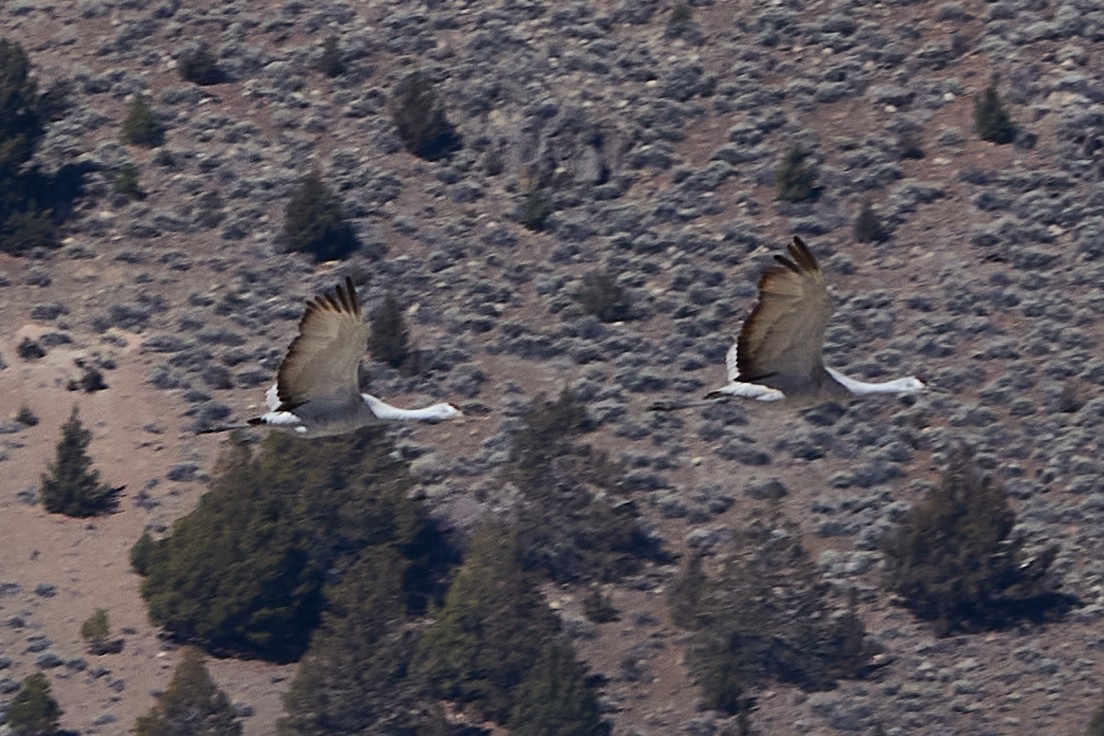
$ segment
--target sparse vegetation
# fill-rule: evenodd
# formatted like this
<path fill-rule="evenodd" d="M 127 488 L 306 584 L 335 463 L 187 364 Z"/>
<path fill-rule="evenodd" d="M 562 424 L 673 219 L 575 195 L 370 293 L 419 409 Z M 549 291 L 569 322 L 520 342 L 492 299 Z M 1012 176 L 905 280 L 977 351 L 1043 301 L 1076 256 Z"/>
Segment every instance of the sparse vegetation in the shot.
<path fill-rule="evenodd" d="M 29 676 L 23 680 L 20 690 L 10 704 L 7 711 L 7 724 L 13 736 L 53 736 L 59 733 L 58 722 L 63 712 L 52 695 L 49 682 L 43 673 L 39 672 Z"/>
<path fill-rule="evenodd" d="M 609 596 L 603 593 L 599 587 L 595 586 L 582 602 L 584 614 L 588 620 L 594 623 L 605 623 L 620 620 L 619 612 L 613 605 Z"/>
<path fill-rule="evenodd" d="M 320 261 L 344 258 L 357 248 L 358 242 L 352 228 L 345 219 L 339 199 L 325 183 L 319 171 L 315 169 L 303 178 L 285 208 L 284 235 L 286 247 L 290 250 L 309 253 Z"/>
<path fill-rule="evenodd" d="M 199 45 L 185 52 L 178 61 L 178 68 L 181 78 L 192 83 L 205 86 L 217 84 L 223 82 L 225 77 L 222 71 L 218 66 L 216 60 L 205 43 L 200 43 Z"/>
<path fill-rule="evenodd" d="M 56 460 L 41 477 L 40 493 L 46 510 L 52 513 L 62 513 L 70 516 L 85 517 L 110 512 L 117 504 L 117 490 L 100 482 L 98 472 L 93 467 L 87 449 L 91 441 L 91 432 L 82 426 L 78 410 L 74 405 L 70 418 L 62 427 L 62 436 L 57 446 Z"/>
<path fill-rule="evenodd" d="M 749 691 L 765 679 L 796 685 L 806 690 L 830 689 L 838 679 L 858 677 L 864 672 L 874 651 L 852 604 L 847 611 L 836 610 L 829 601 L 828 589 L 801 543 L 799 527 L 775 514 L 755 520 L 736 535 L 734 552 L 716 562 L 717 571 L 708 575 L 700 557 L 693 558 L 673 588 L 670 601 L 675 622 L 692 631 L 686 662 L 701 688 L 705 707 L 736 715 L 750 706 Z"/>
<path fill-rule="evenodd" d="M 776 176 L 776 198 L 788 202 L 800 202 L 811 198 L 815 192 L 814 185 L 816 177 L 815 169 L 808 161 L 808 154 L 802 147 L 795 145 L 789 149 L 780 164 Z"/>
<path fill-rule="evenodd" d="M 994 76 L 989 85 L 974 102 L 974 117 L 975 129 L 981 139 L 998 144 L 1005 144 L 1010 143 L 1015 139 L 1016 129 L 1007 110 L 1002 102 L 997 88 L 998 78 Z"/>
<path fill-rule="evenodd" d="M 582 284 L 576 294 L 576 298 L 585 313 L 598 317 L 603 322 L 621 321 L 630 318 L 631 301 L 628 292 L 619 284 L 615 275 L 605 270 L 594 270 L 583 275 Z"/>
<path fill-rule="evenodd" d="M 411 356 L 408 331 L 405 322 L 402 307 L 389 291 L 371 320 L 371 332 L 368 344 L 369 353 L 375 360 L 386 363 L 395 368 L 402 366 Z"/>
<path fill-rule="evenodd" d="M 242 728 L 226 695 L 213 681 L 204 663 L 202 654 L 194 648 L 186 648 L 167 688 L 157 696 L 157 703 L 148 714 L 137 719 L 135 729 L 137 736 L 237 736 L 241 734 Z"/>
<path fill-rule="evenodd" d="M 1021 619 L 1041 621 L 1063 613 L 1074 603 L 1074 598 L 1058 593 L 1049 568 L 1057 554 L 1057 546 L 1051 546 L 1032 556 L 1027 553 L 1023 536 L 1012 534 L 1016 519 L 1001 486 L 976 466 L 970 451 L 960 447 L 949 459 L 941 484 L 911 510 L 898 529 L 884 540 L 886 587 L 902 598 L 902 603 L 921 619 L 931 621 L 938 635 L 1004 626 Z"/>
<path fill-rule="evenodd" d="M 448 156 L 461 147 L 461 138 L 447 118 L 444 106 L 439 99 L 430 79 L 426 73 L 419 71 L 406 76 L 396 87 L 391 102 L 391 113 L 399 135 L 407 150 L 421 158 L 429 160 L 438 160 Z"/>
<path fill-rule="evenodd" d="M 126 144 L 150 147 L 160 146 L 163 141 L 164 132 L 151 107 L 148 98 L 144 95 L 135 95 L 128 107 L 127 114 L 122 125 L 121 139 Z"/>

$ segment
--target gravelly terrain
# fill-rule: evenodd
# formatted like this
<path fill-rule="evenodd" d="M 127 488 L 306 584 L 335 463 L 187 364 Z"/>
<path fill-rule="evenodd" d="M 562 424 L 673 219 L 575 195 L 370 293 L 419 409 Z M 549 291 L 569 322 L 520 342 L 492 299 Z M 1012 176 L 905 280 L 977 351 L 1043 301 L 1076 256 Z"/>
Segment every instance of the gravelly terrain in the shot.
<path fill-rule="evenodd" d="M 125 552 L 144 526 L 162 529 L 194 505 L 218 445 L 192 429 L 254 410 L 291 335 L 304 298 L 351 272 L 371 309 L 388 290 L 409 307 L 409 323 L 429 369 L 416 378 L 371 365 L 373 391 L 399 402 L 449 398 L 473 417 L 461 425 L 397 429 L 430 505 L 462 528 L 509 502 L 496 479 L 519 413 L 536 394 L 574 386 L 599 426 L 589 439 L 627 461 L 629 486 L 672 549 L 716 546 L 778 487 L 836 590 L 859 589 L 864 622 L 892 660 L 875 678 L 809 696 L 785 687 L 763 691 L 754 723 L 765 733 L 868 733 L 880 722 L 889 734 L 1080 734 L 1101 697 L 1104 483 L 1098 428 L 1104 420 L 1104 226 L 1104 7 L 1095 2 L 695 2 L 690 23 L 672 27 L 669 6 L 655 2 L 332 2 L 83 0 L 77 3 L 13 0 L 0 13 L 1 34 L 23 43 L 41 80 L 73 79 L 75 107 L 40 147 L 45 165 L 80 159 L 98 167 L 61 251 L 0 258 L 0 391 L 29 405 L 44 421 L 32 430 L 8 424 L 1 439 L 0 692 L 39 666 L 50 673 L 68 727 L 102 735 L 124 732 L 167 679 L 171 662 L 146 622 Z M 1029 540 L 1060 545 L 1058 572 L 1085 604 L 1060 625 L 937 640 L 879 590 L 879 538 L 934 481 L 950 446 L 959 440 L 976 445 L 980 462 L 1005 482 Z M 694 394 L 719 382 L 724 351 L 754 299 L 756 274 L 795 232 L 811 243 L 840 297 L 825 351 L 831 364 L 870 380 L 917 372 L 952 393 L 911 400 L 877 399 L 792 416 L 733 405 L 679 415 L 648 413 L 655 398 Z M 698 710 L 661 594 L 675 567 L 655 569 L 610 591 L 623 620 L 595 627 L 579 618 L 580 590 L 550 589 L 549 596 L 576 625 L 579 651 L 609 680 L 605 693 L 618 734 L 716 734 L 724 721 Z M 101 522 L 55 519 L 26 503 L 74 399 L 96 433 L 93 449 L 106 477 L 129 488 L 120 513 Z M 339 193 L 363 246 L 347 263 L 317 265 L 276 248 L 289 193 L 312 165 Z M 387 111 L 391 87 L 413 69 L 428 71 L 465 143 L 449 161 L 425 162 L 403 151 Z M 289 669 L 228 661 L 212 664 L 217 679 L 251 712 L 246 733 L 270 734 Z M 573 297 L 584 273 L 601 266 L 616 274 L 631 296 L 631 320 L 607 324 L 584 314 Z M 983 143 L 972 130 L 973 100 L 995 72 L 1021 135 L 1008 147 Z M 812 152 L 821 192 L 811 204 L 774 201 L 777 161 L 794 143 Z M 119 144 L 119 126 L 132 94 L 147 93 L 166 130 L 165 145 L 149 150 Z M 77 636 L 80 621 L 101 605 L 125 632 L 124 653 L 89 659 Z M 229 79 L 204 88 L 180 80 L 175 59 L 202 39 Z M 553 187 L 556 210 L 540 234 L 512 221 L 528 190 Z M 102 365 L 109 389 L 89 396 L 65 393 L 76 356 Z M 891 237 L 880 244 L 856 244 L 851 226 L 863 201 L 871 202 Z M 349 68 L 331 80 L 311 67 L 332 32 Z M 135 201 L 112 193 L 113 171 L 133 163 L 146 198 Z M 46 358 L 28 363 L 14 349 L 27 336 L 46 347 Z"/>

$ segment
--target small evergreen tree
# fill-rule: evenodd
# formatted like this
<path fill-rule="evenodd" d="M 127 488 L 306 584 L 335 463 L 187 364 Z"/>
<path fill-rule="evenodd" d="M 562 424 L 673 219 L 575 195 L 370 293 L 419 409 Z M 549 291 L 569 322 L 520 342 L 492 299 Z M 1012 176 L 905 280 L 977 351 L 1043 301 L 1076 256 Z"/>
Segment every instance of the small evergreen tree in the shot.
<path fill-rule="evenodd" d="M 343 56 L 339 48 L 339 43 L 336 35 L 330 34 L 324 41 L 322 51 L 317 63 L 317 69 L 327 76 L 332 78 L 340 76 L 345 70 L 345 64 Z"/>
<path fill-rule="evenodd" d="M 106 513 L 115 507 L 117 490 L 100 482 L 98 472 L 93 467 L 87 449 L 91 441 L 91 432 L 83 427 L 79 417 L 78 408 L 74 405 L 70 418 L 62 427 L 62 437 L 57 446 L 56 460 L 41 477 L 40 493 L 45 507 L 50 513 L 62 513 L 70 516 L 85 517 Z"/>
<path fill-rule="evenodd" d="M 629 318 L 631 303 L 628 292 L 618 283 L 615 275 L 605 270 L 594 270 L 584 274 L 581 286 L 576 294 L 576 298 L 585 313 L 598 317 L 603 322 L 621 321 Z"/>
<path fill-rule="evenodd" d="M 544 231 L 547 220 L 554 210 L 551 200 L 541 188 L 533 188 L 526 195 L 517 211 L 517 220 L 522 226 L 531 231 L 536 232 Z"/>
<path fill-rule="evenodd" d="M 187 648 L 175 670 L 173 677 L 166 690 L 157 697 L 157 703 L 147 715 L 138 717 L 135 726 L 137 736 L 237 736 L 241 734 L 242 728 L 226 695 L 213 681 L 198 650 Z"/>
<path fill-rule="evenodd" d="M 511 736 L 606 736 L 610 731 L 609 725 L 602 720 L 596 694 L 587 679 L 584 667 L 578 662 L 570 645 L 559 641 L 550 641 L 542 648 L 540 655 L 518 687 L 508 725 Z"/>
<path fill-rule="evenodd" d="M 153 112 L 148 99 L 145 95 L 135 95 L 128 107 L 127 114 L 122 125 L 121 139 L 125 144 L 153 147 L 161 145 L 163 138 L 163 129 Z"/>
<path fill-rule="evenodd" d="M 178 69 L 182 79 L 200 85 L 212 85 L 224 82 L 225 76 L 216 61 L 205 42 L 199 45 L 185 52 L 178 61 Z"/>
<path fill-rule="evenodd" d="M 140 199 L 144 198 L 144 194 L 141 188 L 137 167 L 132 164 L 124 164 L 117 171 L 113 183 L 113 190 L 117 194 L 134 199 Z"/>
<path fill-rule="evenodd" d="M 405 322 L 402 307 L 389 291 L 371 321 L 371 331 L 368 343 L 368 351 L 375 360 L 386 363 L 394 368 L 399 368 L 410 356 L 409 336 Z"/>
<path fill-rule="evenodd" d="M 886 587 L 901 597 L 905 606 L 922 619 L 932 621 L 938 635 L 1003 626 L 1021 618 L 1042 620 L 1069 609 L 1076 599 L 1056 592 L 1049 568 L 1057 554 L 1057 546 L 1050 547 L 1028 560 L 1022 536 L 1012 534 L 1016 519 L 1001 486 L 979 470 L 967 448 L 958 448 L 950 458 L 940 485 L 912 509 L 898 528 L 883 541 Z"/>
<path fill-rule="evenodd" d="M 816 174 L 814 167 L 808 162 L 808 153 L 801 147 L 795 144 L 787 152 L 780 165 L 776 175 L 776 199 L 791 202 L 799 202 L 811 198 L 815 192 L 814 185 Z"/>
<path fill-rule="evenodd" d="M 486 523 L 475 532 L 469 549 L 445 598 L 443 607 L 434 614 L 435 621 L 425 634 L 419 648 L 418 665 L 438 695 L 474 706 L 481 715 L 500 723 L 506 722 L 514 703 L 514 691 L 536 661 L 542 648 L 558 632 L 558 620 L 548 608 L 530 576 L 520 567 L 515 539 L 507 528 L 493 523 Z"/>
<path fill-rule="evenodd" d="M 12 736 L 53 736 L 59 732 L 58 722 L 63 712 L 52 695 L 49 683 L 45 675 L 40 672 L 31 675 L 23 680 L 21 688 L 9 706 L 7 714 L 8 724 L 12 732 Z"/>
<path fill-rule="evenodd" d="M 884 241 L 887 236 L 880 219 L 868 199 L 863 204 L 855 220 L 853 230 L 856 241 L 863 243 Z"/>
<path fill-rule="evenodd" d="M 340 201 L 323 180 L 320 172 L 316 169 L 304 176 L 285 208 L 284 235 L 288 250 L 310 253 L 318 261 L 344 258 L 357 248 L 358 244 L 354 231 L 345 219 Z"/>
<path fill-rule="evenodd" d="M 623 470 L 605 454 L 575 441 L 589 426 L 586 410 L 570 390 L 564 390 L 556 401 L 548 401 L 538 395 L 523 416 L 523 425 L 514 435 L 508 474 L 521 491 L 515 525 L 520 545 L 522 562 L 527 568 L 539 570 L 558 582 L 589 580 L 613 580 L 637 570 L 645 559 L 660 559 L 664 556 L 655 541 L 643 532 L 634 503 L 619 492 Z"/>
<path fill-rule="evenodd" d="M 1016 130 L 1011 118 L 1002 101 L 997 89 L 998 77 L 994 75 L 989 85 L 974 102 L 974 121 L 976 131 L 981 139 L 998 144 L 1006 144 L 1015 140 Z"/>
<path fill-rule="evenodd" d="M 701 689 L 705 707 L 735 715 L 750 706 L 749 690 L 765 679 L 794 684 L 808 691 L 833 688 L 836 679 L 861 676 L 874 652 L 852 604 L 846 612 L 835 612 L 828 599 L 828 588 L 802 545 L 799 526 L 782 520 L 777 514 L 756 520 L 737 534 L 733 553 L 723 559 L 716 574 L 707 576 L 699 558 L 692 558 L 686 572 L 673 588 L 670 602 L 676 623 L 692 630 L 686 661 Z"/>
<path fill-rule="evenodd" d="M 82 624 L 80 632 L 81 638 L 89 644 L 89 651 L 94 654 L 104 654 L 112 650 L 109 640 L 110 634 L 107 612 L 101 608 L 97 608 L 89 618 Z"/>
<path fill-rule="evenodd" d="M 439 99 L 427 74 L 418 70 L 404 78 L 396 87 L 391 102 L 391 113 L 399 135 L 408 151 L 421 158 L 428 160 L 438 160 L 448 156 L 461 147 L 461 138 L 447 118 L 444 106 Z"/>
<path fill-rule="evenodd" d="M 58 227 L 79 190 L 62 181 L 62 171 L 53 177 L 44 176 L 29 164 L 49 122 L 61 118 L 68 104 L 68 85 L 59 82 L 41 95 L 31 72 L 30 62 L 21 45 L 6 39 L 0 39 L 0 252 L 21 253 L 32 248 L 44 246 L 52 247 L 58 244 Z M 66 176 L 74 176 L 73 170 L 64 168 Z"/>

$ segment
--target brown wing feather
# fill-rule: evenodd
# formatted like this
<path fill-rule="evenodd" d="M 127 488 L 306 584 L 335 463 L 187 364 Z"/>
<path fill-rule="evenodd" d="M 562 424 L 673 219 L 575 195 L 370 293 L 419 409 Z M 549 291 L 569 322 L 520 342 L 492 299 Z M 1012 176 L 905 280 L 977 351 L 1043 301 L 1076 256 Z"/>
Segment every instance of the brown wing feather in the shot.
<path fill-rule="evenodd" d="M 369 328 L 363 319 L 355 288 L 348 276 L 343 285 L 338 285 L 332 293 L 324 293 L 309 301 L 299 322 L 299 334 L 292 342 L 277 374 L 277 394 L 283 410 L 290 410 L 309 401 L 349 399 L 357 393 L 359 363 L 367 348 Z"/>
<path fill-rule="evenodd" d="M 814 257 L 802 240 L 795 236 L 788 250 L 789 257 L 775 256 L 780 265 L 770 267 L 761 276 L 759 282 L 759 301 L 743 325 L 738 338 L 738 368 L 741 379 L 747 381 L 779 374 L 809 376 L 821 368 L 821 354 L 825 331 L 834 308 L 821 270 Z"/>

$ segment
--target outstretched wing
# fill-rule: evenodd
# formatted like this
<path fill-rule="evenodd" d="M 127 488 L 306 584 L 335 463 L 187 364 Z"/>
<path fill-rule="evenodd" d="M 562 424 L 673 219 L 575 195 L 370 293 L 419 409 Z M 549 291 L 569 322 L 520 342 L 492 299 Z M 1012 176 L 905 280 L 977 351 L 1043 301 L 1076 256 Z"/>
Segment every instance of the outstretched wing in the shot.
<path fill-rule="evenodd" d="M 823 274 L 811 252 L 801 239 L 795 236 L 788 250 L 789 257 L 775 255 L 779 265 L 768 268 L 759 280 L 759 301 L 743 325 L 736 346 L 738 372 L 742 381 L 750 381 L 774 375 L 785 374 L 804 377 L 812 376 L 822 365 L 821 355 L 825 331 L 834 308 Z"/>
<path fill-rule="evenodd" d="M 277 396 L 279 400 L 279 410 L 288 411 L 307 402 L 328 402 L 355 401 L 358 393 L 358 365 L 367 348 L 369 328 L 362 315 L 355 288 L 351 279 L 347 277 L 344 284 L 309 301 L 299 323 L 299 334 L 292 342 L 277 374 Z"/>

